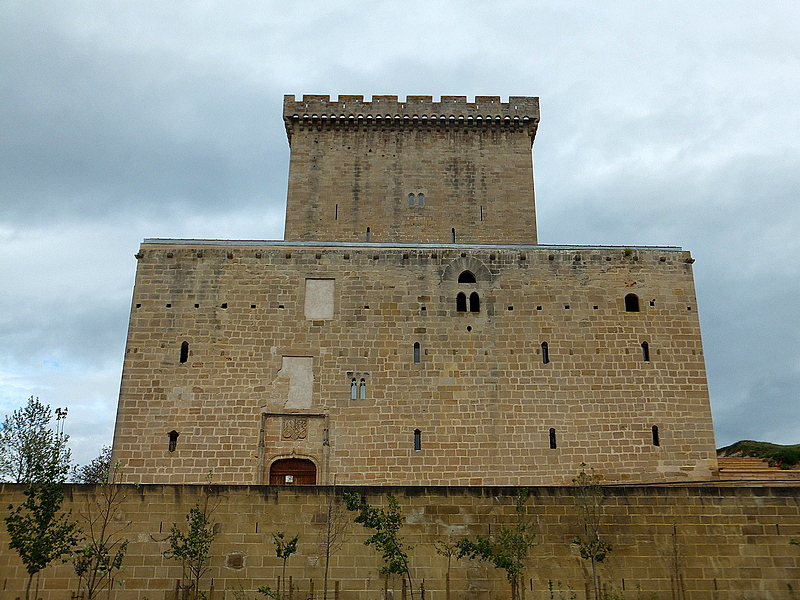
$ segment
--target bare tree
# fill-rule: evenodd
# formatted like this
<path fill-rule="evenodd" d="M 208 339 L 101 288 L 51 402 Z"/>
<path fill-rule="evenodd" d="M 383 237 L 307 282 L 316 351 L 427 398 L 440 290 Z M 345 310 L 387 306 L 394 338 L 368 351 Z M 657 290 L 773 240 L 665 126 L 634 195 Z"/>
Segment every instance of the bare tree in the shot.
<path fill-rule="evenodd" d="M 326 508 L 324 528 L 320 537 L 320 545 L 323 551 L 324 559 L 323 600 L 327 600 L 328 596 L 329 571 L 330 559 L 341 547 L 346 539 L 350 522 L 348 510 L 341 501 L 335 488 L 329 497 Z"/>
<path fill-rule="evenodd" d="M 612 546 L 600 537 L 599 529 L 602 516 L 602 509 L 605 493 L 601 484 L 602 478 L 591 469 L 589 473 L 586 472 L 586 465 L 582 463 L 580 473 L 573 480 L 573 490 L 579 512 L 580 520 L 584 530 L 584 536 L 575 536 L 573 543 L 578 547 L 581 557 L 591 562 L 593 591 L 595 600 L 600 600 L 600 585 L 597 565 L 605 560 L 608 553 L 612 550 Z"/>

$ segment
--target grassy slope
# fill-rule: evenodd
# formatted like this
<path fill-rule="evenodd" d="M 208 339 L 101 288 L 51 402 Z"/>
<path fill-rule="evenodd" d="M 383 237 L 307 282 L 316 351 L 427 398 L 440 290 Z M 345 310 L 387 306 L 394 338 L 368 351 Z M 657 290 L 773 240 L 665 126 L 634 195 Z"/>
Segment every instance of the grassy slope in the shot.
<path fill-rule="evenodd" d="M 779 465 L 783 468 L 787 469 L 797 467 L 800 462 L 800 444 L 794 445 L 781 445 L 765 442 L 761 442 L 749 440 L 743 440 L 717 450 L 717 455 L 722 457 L 733 456 L 742 456 L 757 457 L 768 460 L 770 465 Z"/>

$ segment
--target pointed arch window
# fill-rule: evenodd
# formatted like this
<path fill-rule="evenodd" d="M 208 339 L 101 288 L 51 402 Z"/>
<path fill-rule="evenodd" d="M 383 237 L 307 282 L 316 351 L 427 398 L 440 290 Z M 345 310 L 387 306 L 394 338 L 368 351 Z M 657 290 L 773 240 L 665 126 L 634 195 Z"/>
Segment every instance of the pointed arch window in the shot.
<path fill-rule="evenodd" d="M 469 304 L 470 312 L 476 313 L 480 311 L 480 300 L 479 296 L 477 292 L 471 292 L 469 300 Z"/>
<path fill-rule="evenodd" d="M 466 295 L 462 292 L 458 292 L 456 299 L 456 312 L 467 312 L 467 300 Z"/>
<path fill-rule="evenodd" d="M 351 400 L 356 400 L 358 397 L 358 389 L 357 382 L 355 378 L 351 379 L 350 396 Z"/>
<path fill-rule="evenodd" d="M 408 204 L 411 208 L 412 207 L 415 205 L 415 196 L 413 193 L 409 193 L 411 194 L 408 194 Z"/>
<path fill-rule="evenodd" d="M 420 193 L 417 196 L 417 205 L 420 206 L 424 206 L 425 197 L 424 194 Z"/>
<path fill-rule="evenodd" d="M 361 378 L 359 385 L 359 398 L 362 399 L 366 399 L 367 388 L 366 387 L 366 383 L 365 379 Z"/>
<path fill-rule="evenodd" d="M 420 344 L 419 342 L 415 342 L 413 348 L 413 362 L 416 363 L 421 363 L 421 349 Z"/>
<path fill-rule="evenodd" d="M 635 294 L 631 293 L 626 295 L 624 299 L 626 312 L 640 312 L 639 297 Z"/>

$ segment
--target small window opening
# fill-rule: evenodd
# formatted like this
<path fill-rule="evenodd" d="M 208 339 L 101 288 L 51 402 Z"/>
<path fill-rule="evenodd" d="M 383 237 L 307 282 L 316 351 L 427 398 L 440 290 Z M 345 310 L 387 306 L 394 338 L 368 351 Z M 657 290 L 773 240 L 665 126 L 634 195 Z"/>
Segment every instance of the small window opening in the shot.
<path fill-rule="evenodd" d="M 420 363 L 421 361 L 421 351 L 420 344 L 419 342 L 415 342 L 413 348 L 413 362 L 416 363 Z"/>
<path fill-rule="evenodd" d="M 543 364 L 547 364 L 550 362 L 549 357 L 549 350 L 548 343 L 546 342 L 542 342 L 541 346 L 542 352 L 542 358 Z"/>
<path fill-rule="evenodd" d="M 334 215 L 335 220 L 338 220 L 338 204 L 336 204 L 335 207 L 335 217 Z"/>
<path fill-rule="evenodd" d="M 365 379 L 362 378 L 360 381 L 359 388 L 359 398 L 362 399 L 366 399 L 366 384 Z"/>
<path fill-rule="evenodd" d="M 424 206 L 425 197 L 424 194 L 421 193 L 417 195 L 417 204 L 420 206 Z"/>
<path fill-rule="evenodd" d="M 456 308 L 457 312 L 467 312 L 467 301 L 466 296 L 463 292 L 459 292 L 456 298 Z"/>
<path fill-rule="evenodd" d="M 417 451 L 421 451 L 421 430 L 415 428 L 414 433 L 414 450 Z"/>
<path fill-rule="evenodd" d="M 475 312 L 480 312 L 480 300 L 479 296 L 477 292 L 473 292 L 470 296 L 470 302 L 469 300 L 470 308 L 470 312 L 477 313 Z"/>
<path fill-rule="evenodd" d="M 658 426 L 653 425 L 655 426 L 652 426 L 652 442 L 654 446 L 660 446 L 660 441 L 659 430 Z"/>
<path fill-rule="evenodd" d="M 367 227 L 366 232 L 366 242 L 370 242 L 371 240 L 371 231 L 370 227 Z"/>
<path fill-rule="evenodd" d="M 351 400 L 356 400 L 358 396 L 358 392 L 357 383 L 355 378 L 351 379 L 350 396 Z"/>
<path fill-rule="evenodd" d="M 549 445 L 550 449 L 556 449 L 557 447 L 556 431 L 555 428 L 550 428 L 549 431 Z"/>
<path fill-rule="evenodd" d="M 480 221 L 483 221 L 483 206 L 480 206 Z"/>
<path fill-rule="evenodd" d="M 411 194 L 408 194 L 408 203 L 410 207 L 414 206 L 415 204 L 415 197 L 413 193 L 409 193 Z"/>
<path fill-rule="evenodd" d="M 458 279 L 458 283 L 476 283 L 476 279 L 474 273 L 468 270 L 464 270 L 459 276 Z"/>
<path fill-rule="evenodd" d="M 180 363 L 186 363 L 188 359 L 189 346 L 187 341 L 182 341 L 180 349 Z"/>
<path fill-rule="evenodd" d="M 641 344 L 643 360 L 649 362 L 650 360 L 650 355 L 649 346 L 648 342 L 645 341 L 641 343 Z"/>
<path fill-rule="evenodd" d="M 639 297 L 635 294 L 629 294 L 624 297 L 625 304 L 625 308 L 626 312 L 640 312 L 639 303 Z"/>
<path fill-rule="evenodd" d="M 168 451 L 173 453 L 176 449 L 177 441 L 179 434 L 177 431 L 173 430 L 168 433 L 169 438 Z"/>
<path fill-rule="evenodd" d="M 453 229 L 452 227 L 451 232 L 452 243 L 456 243 L 456 232 L 454 228 Z"/>

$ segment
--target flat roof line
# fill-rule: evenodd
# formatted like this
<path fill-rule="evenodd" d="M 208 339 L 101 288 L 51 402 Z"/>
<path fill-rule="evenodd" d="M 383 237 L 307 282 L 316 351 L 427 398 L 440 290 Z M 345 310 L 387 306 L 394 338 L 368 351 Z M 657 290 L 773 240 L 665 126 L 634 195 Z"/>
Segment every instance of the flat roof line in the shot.
<path fill-rule="evenodd" d="M 519 249 L 538 250 L 593 249 L 600 250 L 629 249 L 673 251 L 684 251 L 680 246 L 625 246 L 567 245 L 525 244 L 470 244 L 375 242 L 313 241 L 246 240 L 198 239 L 145 238 L 141 244 L 168 245 L 244 246 L 307 247 L 351 248 L 367 248 L 428 249 Z"/>

